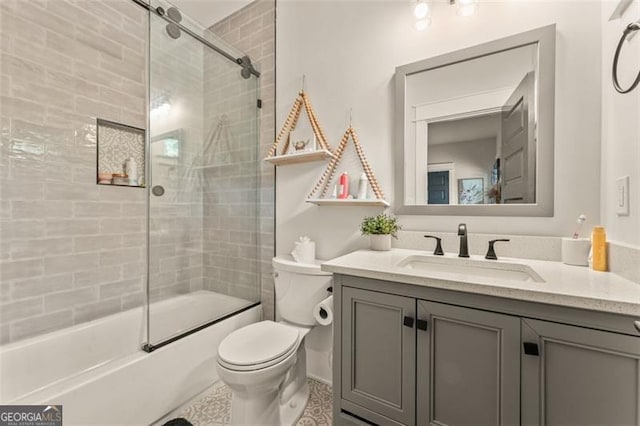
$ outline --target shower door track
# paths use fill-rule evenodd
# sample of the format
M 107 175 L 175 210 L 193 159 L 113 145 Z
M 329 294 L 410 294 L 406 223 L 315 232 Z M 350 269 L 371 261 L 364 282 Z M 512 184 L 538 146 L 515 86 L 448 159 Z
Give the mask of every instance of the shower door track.
M 215 45 L 208 40 L 194 32 L 180 23 L 173 20 L 167 15 L 161 7 L 155 8 L 145 1 L 143 0 L 130 0 L 139 6 L 155 14 L 169 23 L 175 25 L 183 31 L 200 42 L 241 67 L 248 70 L 257 77 L 260 77 L 260 72 L 254 69 L 251 63 L 251 59 L 247 56 L 237 58 Z
M 141 349 L 146 352 L 150 353 L 158 349 L 202 330 L 232 317 L 236 315 L 258 306 L 262 303 L 256 301 L 255 303 L 233 312 L 216 319 L 200 325 L 191 329 L 155 344 L 151 343 L 147 343 L 143 344 Z

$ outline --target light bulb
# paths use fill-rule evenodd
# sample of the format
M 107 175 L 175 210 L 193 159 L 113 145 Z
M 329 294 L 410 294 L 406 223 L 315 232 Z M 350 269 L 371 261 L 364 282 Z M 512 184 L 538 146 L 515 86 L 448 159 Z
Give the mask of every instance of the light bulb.
M 422 19 L 426 18 L 429 12 L 429 7 L 428 5 L 425 1 L 421 0 L 416 4 L 414 11 L 416 18 L 421 20 Z
M 472 15 L 477 11 L 478 5 L 478 0 L 456 0 L 457 6 L 457 14 L 460 16 L 468 16 Z
M 416 20 L 415 26 L 416 30 L 421 31 L 425 30 L 429 25 L 430 25 L 431 21 L 430 19 L 421 19 L 417 21 Z

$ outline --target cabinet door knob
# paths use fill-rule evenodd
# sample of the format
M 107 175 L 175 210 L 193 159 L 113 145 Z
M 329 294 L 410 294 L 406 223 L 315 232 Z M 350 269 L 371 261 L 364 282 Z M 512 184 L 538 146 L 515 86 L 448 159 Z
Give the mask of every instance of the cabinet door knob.
M 410 328 L 413 328 L 414 320 L 414 318 L 406 316 L 405 316 L 403 321 L 403 325 Z
M 640 332 L 640 320 L 636 320 L 638 321 L 634 321 L 634 325 L 637 331 Z
M 422 320 L 418 319 L 416 322 L 416 326 L 419 330 L 426 331 L 428 328 L 428 323 L 426 320 Z

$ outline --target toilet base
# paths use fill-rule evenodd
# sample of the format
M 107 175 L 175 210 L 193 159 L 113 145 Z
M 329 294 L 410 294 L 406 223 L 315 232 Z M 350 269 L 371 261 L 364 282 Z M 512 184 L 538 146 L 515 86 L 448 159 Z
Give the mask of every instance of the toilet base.
M 279 380 L 268 380 L 248 386 L 246 384 L 230 383 L 231 377 L 226 374 L 225 369 L 218 364 L 218 368 L 222 378 L 232 391 L 231 416 L 230 425 L 283 426 L 293 426 L 301 417 L 306 407 L 310 392 L 306 374 L 306 351 L 303 339 L 297 350 L 293 362 Z
M 286 426 L 295 425 L 304 412 L 310 393 L 306 375 L 307 370 L 306 365 L 306 347 L 304 339 L 297 351 L 297 359 L 294 365 L 289 369 L 284 382 L 281 387 L 280 400 L 280 412 L 281 424 Z
M 300 387 L 296 393 L 286 402 L 280 405 L 280 419 L 282 425 L 290 426 L 295 425 L 302 416 L 306 407 L 310 392 L 308 383 L 305 383 L 304 386 Z

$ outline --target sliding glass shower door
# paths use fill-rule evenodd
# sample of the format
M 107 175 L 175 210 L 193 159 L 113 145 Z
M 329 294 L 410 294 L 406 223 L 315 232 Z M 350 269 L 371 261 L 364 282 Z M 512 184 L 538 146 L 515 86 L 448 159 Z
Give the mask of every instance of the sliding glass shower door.
M 165 2 L 152 2 L 152 8 L 161 7 L 160 14 L 150 12 L 149 95 L 149 161 L 150 165 L 149 232 L 148 318 L 147 341 L 151 349 L 238 311 L 254 305 L 260 300 L 260 286 L 258 254 L 258 199 L 259 195 L 258 154 L 258 77 L 205 43 L 199 36 L 234 57 L 244 56 Z

